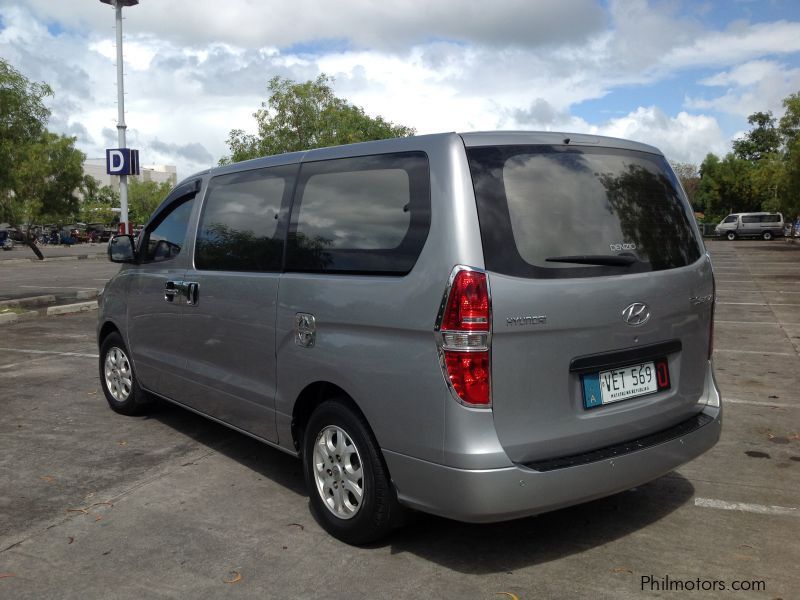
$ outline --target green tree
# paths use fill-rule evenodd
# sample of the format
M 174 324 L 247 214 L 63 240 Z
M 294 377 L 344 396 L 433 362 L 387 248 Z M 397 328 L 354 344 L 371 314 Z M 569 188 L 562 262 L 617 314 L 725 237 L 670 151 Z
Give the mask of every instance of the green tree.
M 31 142 L 37 139 L 45 131 L 49 113 L 43 101 L 47 97 L 52 95 L 52 90 L 47 84 L 31 82 L 4 60 L 0 58 L 0 196 L 6 196 L 14 186 L 13 175 L 16 166 L 21 160 Z
M 731 212 L 761 211 L 780 211 L 788 220 L 800 215 L 800 92 L 792 94 L 783 100 L 785 113 L 776 126 L 776 121 L 771 112 L 755 112 L 747 120 L 753 128 L 743 137 L 733 141 L 733 152 L 721 159 L 709 153 L 700 168 L 701 175 L 697 191 L 698 203 L 702 203 L 712 218 L 720 218 Z
M 786 164 L 782 155 L 774 152 L 765 156 L 753 165 L 749 174 L 752 190 L 761 210 L 772 212 L 784 212 L 786 208 Z
M 173 188 L 169 182 L 158 183 L 153 181 L 142 181 L 132 177 L 128 179 L 128 200 L 129 216 L 130 222 L 141 225 L 147 222 L 151 215 L 160 204 L 170 191 Z
M 737 158 L 752 161 L 757 161 L 770 154 L 776 153 L 780 150 L 781 140 L 776 124 L 776 120 L 772 115 L 771 111 L 754 113 L 748 117 L 748 123 L 754 127 L 741 138 L 733 141 L 733 151 Z
M 714 154 L 707 155 L 700 167 L 701 178 L 698 186 L 697 199 L 705 208 L 707 220 L 711 221 L 719 219 L 732 212 L 760 211 L 762 198 L 754 187 L 752 175 L 754 167 L 750 161 L 737 157 L 731 153 L 721 160 Z
M 364 110 L 334 95 L 331 85 L 334 80 L 322 73 L 316 80 L 300 83 L 274 76 L 268 83 L 269 97 L 254 114 L 258 127 L 258 134 L 248 134 L 238 128 L 230 132 L 227 142 L 231 155 L 221 159 L 219 164 L 226 164 L 263 156 L 343 144 L 414 135 L 415 129 L 385 121 L 381 116 L 371 117 Z
M 800 137 L 800 92 L 792 94 L 783 100 L 782 104 L 786 110 L 784 115 L 779 122 L 779 132 L 785 147 L 788 151 L 791 145 Z
M 786 111 L 779 123 L 779 129 L 784 146 L 784 164 L 783 191 L 781 209 L 785 217 L 794 218 L 800 217 L 800 92 L 792 94 L 782 101 Z
M 75 192 L 82 182 L 82 164 L 86 156 L 74 147 L 75 138 L 49 133 L 46 128 L 49 112 L 43 100 L 53 94 L 48 84 L 31 82 L 5 61 L 0 58 L 0 219 L 8 222 L 26 232 L 27 244 L 39 259 L 44 258 L 31 239 L 30 225 L 40 219 L 57 220 L 76 217 L 78 210 L 78 199 Z
M 32 239 L 29 226 L 39 220 L 58 221 L 65 219 L 74 220 L 79 210 L 79 199 L 76 192 L 83 180 L 82 164 L 86 156 L 74 147 L 75 138 L 44 132 L 34 141 L 27 144 L 24 148 L 25 152 L 17 157 L 11 177 L 12 187 L 7 196 L 4 205 L 4 216 L 9 222 L 26 231 L 26 242 L 31 249 L 40 259 L 44 258 Z
M 110 224 L 115 220 L 116 214 L 112 209 L 120 204 L 118 192 L 108 185 L 101 185 L 100 182 L 90 175 L 85 175 L 83 179 L 82 190 L 83 199 L 81 203 L 79 220 L 85 223 L 102 223 L 106 225 Z
M 782 200 L 781 209 L 785 217 L 800 218 L 800 135 L 788 144 L 786 155 L 784 161 L 784 191 Z
M 698 184 L 696 196 L 697 202 L 703 206 L 706 216 L 706 220 L 717 218 L 724 209 L 719 208 L 723 205 L 721 189 L 721 182 L 719 181 L 720 163 L 720 159 L 714 153 L 709 153 L 702 162 L 699 169 L 700 177 Z

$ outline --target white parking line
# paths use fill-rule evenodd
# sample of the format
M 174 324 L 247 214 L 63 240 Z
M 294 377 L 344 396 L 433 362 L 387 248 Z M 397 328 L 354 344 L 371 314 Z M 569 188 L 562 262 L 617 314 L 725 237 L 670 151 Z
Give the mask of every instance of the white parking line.
M 770 408 L 774 407 L 779 408 L 800 409 L 800 404 L 777 403 L 773 402 L 766 402 L 733 398 L 729 398 L 723 395 L 723 404 L 734 404 L 756 406 Z
M 745 302 L 721 302 L 717 301 L 716 304 L 721 305 L 735 305 L 758 306 L 800 306 L 800 304 L 796 303 L 767 303 Z
M 94 287 L 89 287 L 67 286 L 44 286 L 24 285 L 20 285 L 19 288 L 40 289 L 53 289 L 76 290 L 86 290 L 97 289 Z
M 759 289 L 755 290 L 743 290 L 735 288 L 717 288 L 716 292 L 725 292 L 748 293 L 764 293 L 787 294 L 800 294 L 800 291 L 776 290 Z
M 769 325 L 778 327 L 787 326 L 800 326 L 800 323 L 780 323 L 773 321 L 742 321 L 720 320 L 715 319 L 715 324 L 734 324 L 738 325 L 743 324 L 750 324 Z
M 27 359 L 23 362 L 13 363 L 5 365 L 0 365 L 0 370 L 5 370 L 12 369 L 18 367 L 27 366 L 33 363 L 46 360 L 49 358 L 44 356 L 39 358 Z
M 780 267 L 783 266 L 795 267 L 797 266 L 794 262 L 788 261 L 783 262 L 781 261 L 748 261 L 747 265 L 753 267 L 753 266 L 776 265 Z M 715 266 L 724 260 L 725 261 L 729 262 L 733 265 L 739 264 L 739 262 L 732 259 L 719 259 L 714 261 Z
M 782 356 L 795 357 L 798 355 L 795 353 L 786 353 L 766 351 L 738 350 L 728 349 L 721 349 L 714 347 L 714 353 L 723 353 L 746 354 L 762 355 L 773 356 Z
M 695 498 L 694 504 L 698 507 L 749 512 L 760 514 L 791 516 L 800 516 L 800 510 L 794 507 L 771 506 L 756 504 L 737 502 L 729 502 L 717 499 L 701 498 Z
M 94 358 L 99 358 L 99 354 L 68 352 L 49 351 L 41 350 L 22 349 L 12 348 L 4 348 L 0 347 L 0 351 L 5 352 L 15 352 L 27 354 L 48 355 Z

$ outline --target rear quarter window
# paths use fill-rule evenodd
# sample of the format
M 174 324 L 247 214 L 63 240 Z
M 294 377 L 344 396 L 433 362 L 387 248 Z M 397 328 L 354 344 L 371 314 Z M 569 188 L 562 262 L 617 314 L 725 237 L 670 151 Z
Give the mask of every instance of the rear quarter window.
M 672 172 L 663 157 L 649 153 L 605 148 L 587 148 L 551 146 L 492 146 L 467 149 L 476 197 L 486 264 L 489 270 L 518 276 L 552 278 L 557 277 L 581 277 L 663 270 L 691 264 L 702 255 L 691 224 L 688 205 Z M 562 260 L 572 257 L 614 257 L 630 257 L 630 265 L 578 264 Z
M 430 225 L 430 188 L 427 156 L 419 151 L 310 162 L 302 165 L 297 185 L 288 236 L 286 270 L 295 271 L 403 275 L 412 269 L 427 237 Z

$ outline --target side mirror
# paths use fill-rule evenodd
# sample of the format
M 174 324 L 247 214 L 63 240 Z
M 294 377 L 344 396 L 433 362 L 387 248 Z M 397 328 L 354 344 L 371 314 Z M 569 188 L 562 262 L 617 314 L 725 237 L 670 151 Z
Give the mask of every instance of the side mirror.
M 121 234 L 123 235 L 115 235 L 109 240 L 108 249 L 109 261 L 116 263 L 130 263 L 135 262 L 136 256 L 133 237 L 130 235 Z

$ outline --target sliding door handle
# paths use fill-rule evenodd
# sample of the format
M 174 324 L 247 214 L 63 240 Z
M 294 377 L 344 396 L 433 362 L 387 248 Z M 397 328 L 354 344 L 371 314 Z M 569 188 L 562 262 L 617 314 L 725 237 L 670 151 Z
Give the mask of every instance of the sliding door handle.
M 164 294 L 164 300 L 168 302 L 173 302 L 176 296 L 182 293 L 184 284 L 184 282 L 180 281 L 167 281 L 165 285 Z

